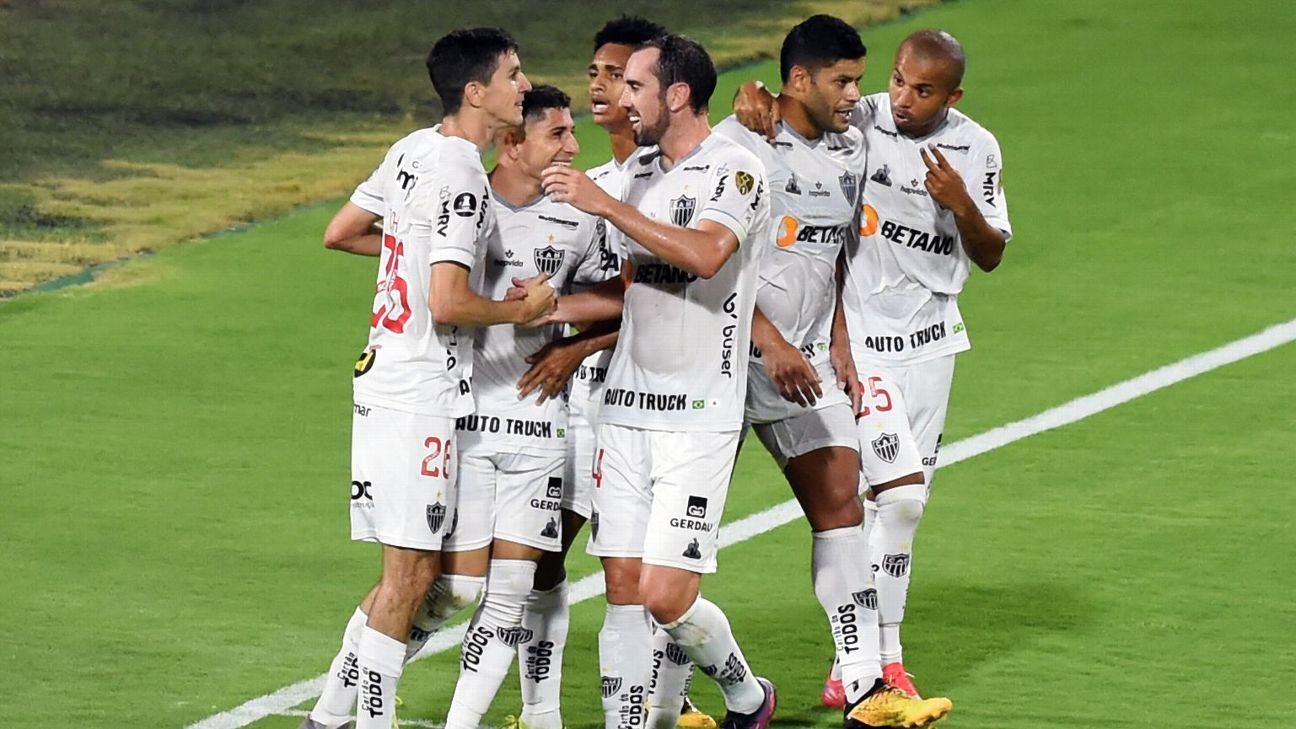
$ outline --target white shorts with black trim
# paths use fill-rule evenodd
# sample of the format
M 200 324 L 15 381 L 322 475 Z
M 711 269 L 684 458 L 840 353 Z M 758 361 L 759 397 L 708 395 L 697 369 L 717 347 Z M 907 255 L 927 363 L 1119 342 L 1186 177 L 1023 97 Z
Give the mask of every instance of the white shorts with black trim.
M 738 446 L 739 430 L 720 432 L 676 432 L 641 429 L 603 423 L 597 429 L 598 439 L 594 462 L 594 507 L 588 553 L 601 557 L 641 558 L 644 563 L 678 568 L 700 574 L 715 573 L 718 534 Z
M 947 412 L 956 355 L 949 355 L 913 364 L 885 364 L 862 358 L 858 352 L 854 354 L 857 371 L 864 393 L 861 409 L 856 415 L 862 470 L 861 488 L 890 481 L 920 471 L 924 474 L 925 483 L 930 487 L 935 469 Z
M 453 419 L 412 413 L 355 403 L 353 414 L 350 505 L 351 536 L 353 540 L 376 542 L 389 546 L 432 551 L 442 551 L 444 538 L 452 530 L 456 505 L 456 476 L 459 467 Z
M 530 546 L 543 551 L 557 552 L 561 549 L 562 520 L 559 512 L 563 491 L 563 474 L 566 458 L 563 451 L 501 452 L 491 444 L 489 435 L 462 431 L 460 435 L 459 519 L 454 531 L 446 538 L 444 552 L 470 551 L 488 546 L 497 539 Z

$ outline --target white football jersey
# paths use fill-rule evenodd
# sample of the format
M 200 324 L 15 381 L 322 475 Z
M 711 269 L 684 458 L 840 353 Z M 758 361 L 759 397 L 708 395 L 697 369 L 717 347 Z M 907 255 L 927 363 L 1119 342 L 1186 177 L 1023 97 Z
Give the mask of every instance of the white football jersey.
M 765 166 L 772 197 L 772 224 L 760 266 L 757 305 L 787 341 L 813 358 L 816 352 L 826 357 L 836 298 L 835 273 L 838 256 L 846 242 L 857 237 L 856 214 L 867 153 L 862 134 L 852 127 L 842 134 L 827 134 L 812 143 L 784 123 L 772 144 L 763 135 L 749 131 L 732 116 L 720 123 L 715 130 L 755 153 Z M 760 364 L 760 353 L 753 348 L 753 364 Z
M 600 219 L 599 224 L 604 226 L 605 234 L 596 267 L 591 267 L 572 281 L 571 292 L 576 292 L 620 275 L 621 269 L 620 250 L 621 246 L 619 230 Z M 578 407 L 591 400 L 595 400 L 600 396 L 612 353 L 610 348 L 591 355 L 584 360 L 573 375 L 570 391 L 572 401 Z M 587 175 L 606 192 L 617 199 L 621 198 L 622 176 L 625 166 L 613 159 L 587 171 Z M 627 159 L 626 164 L 633 160 L 633 156 Z
M 460 264 L 477 276 L 480 270 L 481 241 L 494 229 L 495 221 L 486 175 L 476 146 L 465 139 L 443 136 L 437 127 L 414 132 L 392 146 L 381 165 L 354 191 L 350 202 L 383 218 L 383 240 L 367 348 L 355 366 L 354 395 L 357 402 L 410 412 L 455 417 L 473 412 L 473 402 L 469 382 L 472 370 L 473 332 L 453 326 L 434 324 L 428 304 L 432 264 L 446 262 Z
M 859 242 L 848 246 L 848 275 L 843 295 L 852 348 L 858 356 L 893 362 L 917 362 L 966 350 L 971 346 L 956 300 L 970 272 L 970 260 L 963 248 L 953 213 L 934 203 L 924 185 L 927 169 L 919 153 L 930 144 L 937 147 L 962 178 L 972 198 L 987 222 L 1011 237 L 1006 198 L 1002 188 L 1002 159 L 997 141 L 991 133 L 957 110 L 950 110 L 945 124 L 928 136 L 915 140 L 897 132 L 887 93 L 863 97 L 851 122 L 863 132 L 868 146 L 868 178 L 864 180 Z
M 739 248 L 711 279 L 701 279 L 662 260 L 629 236 L 623 236 L 626 258 L 634 267 L 632 280 L 626 290 L 620 339 L 613 355 L 599 413 L 599 422 L 653 430 L 724 431 L 742 427 L 751 319 L 759 265 L 764 246 L 751 244 L 765 239 L 770 221 L 769 193 L 762 164 L 755 156 L 722 135 L 711 134 L 693 151 L 665 170 L 655 147 L 637 151 L 626 174 L 622 199 L 649 217 L 683 227 L 696 228 L 703 219 L 727 226 L 738 238 Z
M 457 430 L 484 433 L 493 451 L 504 452 L 564 450 L 567 424 L 567 403 L 560 397 L 537 404 L 538 390 L 525 400 L 518 400 L 517 383 L 531 366 L 524 359 L 561 335 L 561 324 L 534 328 L 512 325 L 498 325 L 477 330 L 472 370 L 477 412 L 458 419 Z M 602 220 L 542 195 L 523 207 L 514 207 L 496 196 L 493 200 L 498 223 L 487 239 L 480 295 L 495 300 L 503 299 L 515 278 L 529 278 L 546 273 L 556 290 L 565 291 L 575 279 L 598 275 L 605 225 Z

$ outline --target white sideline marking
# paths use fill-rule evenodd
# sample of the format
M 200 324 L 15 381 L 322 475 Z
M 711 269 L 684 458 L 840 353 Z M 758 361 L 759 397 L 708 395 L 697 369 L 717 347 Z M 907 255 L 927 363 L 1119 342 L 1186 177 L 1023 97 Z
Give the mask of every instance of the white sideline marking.
M 944 448 L 938 468 L 945 467 L 1037 434 L 1073 423 L 1190 378 L 1267 351 L 1296 340 L 1296 318 L 1209 351 L 1197 354 L 1029 417 L 954 443 Z M 283 714 L 302 702 L 319 695 L 325 680 L 325 673 L 254 699 L 190 725 L 185 729 L 239 729 L 271 714 Z M 732 546 L 770 531 L 799 518 L 802 512 L 795 500 L 790 500 L 723 526 L 719 538 L 720 547 Z M 459 645 L 466 631 L 466 623 L 434 635 L 414 661 Z M 602 573 L 594 573 L 571 585 L 570 599 L 573 604 L 604 594 Z

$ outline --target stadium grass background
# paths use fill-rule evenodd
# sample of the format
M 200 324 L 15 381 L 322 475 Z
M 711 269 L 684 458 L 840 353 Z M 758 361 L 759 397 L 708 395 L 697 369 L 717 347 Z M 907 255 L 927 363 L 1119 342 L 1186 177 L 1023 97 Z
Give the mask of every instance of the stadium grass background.
M 373 262 L 321 251 L 318 240 L 332 203 L 238 233 L 174 249 L 128 264 L 138 285 L 21 296 L 0 308 L 0 462 L 5 463 L 0 653 L 11 674 L 0 700 L 0 726 L 179 727 L 324 670 L 351 607 L 378 571 L 377 551 L 345 543 L 350 364 L 363 342 Z M 1296 175 L 1290 117 L 1296 98 L 1288 82 L 1296 10 L 1284 3 L 1167 2 L 968 0 L 864 32 L 872 54 L 864 90 L 883 89 L 891 53 L 903 35 L 918 27 L 946 27 L 964 40 L 971 58 L 963 108 L 996 132 L 1003 145 L 1016 236 L 1002 269 L 974 276 L 963 304 L 975 348 L 959 359 L 947 444 L 1296 316 L 1295 256 L 1283 218 Z M 1198 727 L 1282 725 L 1296 713 L 1292 554 L 1296 348 L 1290 345 L 941 471 L 919 541 L 906 635 L 906 661 L 924 690 L 956 699 L 949 727 Z M 756 670 L 779 682 L 783 726 L 833 725 L 835 716 L 816 707 L 829 641 L 808 581 L 808 529 L 797 522 L 726 551 L 705 592 L 726 608 Z M 572 728 L 600 725 L 594 633 L 603 613 L 597 599 L 575 607 L 565 675 L 565 717 Z M 457 658 L 451 652 L 414 665 L 401 684 L 407 718 L 442 719 L 453 685 Z M 779 474 L 758 446 L 743 453 L 728 520 L 787 499 Z M 768 64 L 727 75 L 715 97 L 717 119 L 742 76 L 776 81 L 777 69 Z M 495 724 L 519 705 L 511 678 L 487 720 Z M 607 157 L 600 131 L 584 124 L 585 163 Z M 696 682 L 697 700 L 716 713 L 722 704 L 708 682 Z M 582 555 L 571 564 L 574 577 L 593 572 L 595 563 Z M 255 727 L 293 727 L 300 719 L 272 716 Z

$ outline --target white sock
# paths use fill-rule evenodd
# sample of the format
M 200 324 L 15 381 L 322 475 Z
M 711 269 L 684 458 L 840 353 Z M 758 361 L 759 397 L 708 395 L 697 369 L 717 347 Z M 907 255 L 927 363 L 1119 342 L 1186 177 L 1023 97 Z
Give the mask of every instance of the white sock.
M 651 672 L 649 681 L 647 729 L 673 729 L 677 724 L 693 669 L 693 662 L 679 645 L 675 643 L 668 632 L 658 626 L 651 638 Z
M 719 607 L 699 596 L 692 606 L 677 621 L 661 626 L 704 673 L 716 681 L 724 696 L 727 709 L 736 713 L 751 714 L 760 709 L 765 699 L 764 690 L 753 675 L 734 637 L 728 620 Z
M 645 704 L 650 663 L 650 631 L 648 619 L 643 605 L 618 605 L 608 604 L 603 625 L 598 637 L 601 672 L 602 702 L 605 719 L 605 729 L 636 729 L 644 721 L 646 709 Z
M 312 720 L 326 727 L 339 727 L 353 718 L 360 676 L 357 659 L 361 633 L 367 621 L 366 615 L 358 606 L 346 625 L 340 650 L 331 663 L 324 688 L 309 716 Z
M 537 565 L 534 561 L 491 559 L 484 597 L 469 627 L 463 643 L 460 674 L 446 721 L 446 729 L 476 729 L 490 706 L 511 666 L 523 634 L 520 626 L 526 600 L 531 591 Z
M 521 720 L 533 729 L 562 729 L 560 706 L 560 693 L 563 656 L 568 634 L 570 615 L 568 584 L 566 580 L 548 590 L 532 590 L 522 618 L 523 635 L 527 640 L 518 644 L 519 673 L 523 706 Z
M 467 607 L 475 603 L 480 595 L 485 582 L 485 577 L 443 574 L 434 582 L 414 618 L 407 644 L 406 662 L 412 659 L 431 637 L 451 618 Z
M 861 527 L 855 526 L 822 531 L 813 533 L 812 576 L 815 593 L 829 620 L 847 701 L 852 703 L 865 694 L 881 676 L 877 606 L 878 597 L 873 585 L 870 563 L 864 557 L 868 551 Z
M 903 660 L 899 635 L 909 588 L 914 535 L 923 512 L 927 488 L 923 483 L 893 487 L 876 496 L 877 518 L 870 534 L 869 551 L 872 562 L 878 596 L 881 661 L 883 665 Z
M 403 667 L 406 646 L 404 642 L 392 638 L 366 625 L 362 631 L 358 653 L 360 680 L 359 684 L 356 729 L 389 729 L 394 711 L 397 686 Z

